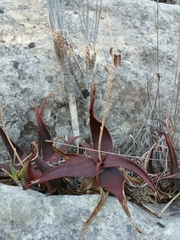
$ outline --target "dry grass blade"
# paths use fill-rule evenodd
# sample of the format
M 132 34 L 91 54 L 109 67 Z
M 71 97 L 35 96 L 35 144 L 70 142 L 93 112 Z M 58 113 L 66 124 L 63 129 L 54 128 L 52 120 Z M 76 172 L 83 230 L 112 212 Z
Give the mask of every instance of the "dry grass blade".
M 2 123 L 2 127 L 8 141 L 12 149 L 13 149 L 14 155 L 13 164 L 15 161 L 16 156 L 18 160 L 22 167 L 24 166 L 24 165 L 16 150 L 16 147 L 15 149 L 7 133 L 3 117 L 2 112 L 2 107 L 1 98 L 0 101 L 0 119 Z
M 93 39 L 94 44 L 93 48 L 94 47 L 95 50 L 95 46 L 97 38 L 99 23 L 101 13 L 102 5 L 102 0 L 99 1 L 97 0 L 96 3 L 95 19 L 94 36 Z M 92 32 L 91 33 L 92 35 Z
M 99 185 L 98 185 L 96 180 L 95 177 L 86 177 L 81 185 L 80 189 L 79 190 L 80 192 L 85 193 L 91 194 L 92 193 L 99 193 Z
M 101 145 L 103 133 L 104 128 L 105 124 L 106 117 L 108 109 L 108 106 L 110 98 L 111 90 L 114 78 L 115 78 L 116 70 L 116 69 L 120 64 L 121 60 L 121 56 L 116 54 L 114 54 L 112 47 L 110 50 L 111 57 L 112 55 L 112 59 L 111 70 L 107 69 L 108 75 L 108 88 L 106 100 L 104 112 L 101 126 L 99 138 L 98 145 L 98 157 L 100 162 L 102 161 L 101 156 L 101 152 L 100 154 L 101 149 Z
M 93 49 L 95 49 L 95 47 L 97 39 L 99 24 L 103 0 L 95 0 L 95 11 L 91 19 L 90 12 L 90 1 L 88 0 L 81 0 L 78 5 L 78 9 L 82 9 L 82 13 L 80 10 L 79 13 L 81 26 L 83 30 L 86 43 L 87 46 L 91 46 L 92 41 L 93 43 Z M 91 1 L 91 5 L 92 3 L 93 5 L 94 1 Z
M 31 144 L 34 148 L 34 150 L 36 154 L 33 158 L 32 160 L 31 158 L 31 162 L 35 160 L 39 155 L 39 151 L 38 146 L 35 142 L 31 142 Z
M 50 26 L 53 32 L 59 30 L 64 34 L 64 27 L 63 20 L 63 16 L 62 14 L 63 10 L 61 10 L 60 5 L 60 1 L 58 0 L 49 0 L 47 1 L 48 7 L 49 20 Z
M 162 217 L 162 215 L 164 212 L 169 206 L 180 194 L 180 191 L 176 196 L 169 201 L 162 210 L 158 213 L 158 217 Z
M 96 216 L 99 211 L 105 202 L 109 194 L 109 193 L 107 190 L 106 192 L 102 189 L 104 188 L 100 188 L 100 198 L 98 204 L 91 215 L 86 222 L 81 232 L 82 236 L 84 232 L 88 226 Z
M 91 1 L 87 0 L 82 0 L 77 2 L 79 3 L 77 4 L 79 15 L 81 27 L 84 34 L 85 42 L 86 46 L 85 53 L 85 69 L 83 77 L 85 79 L 83 80 L 84 88 L 83 93 L 85 109 L 85 113 L 87 113 L 85 116 L 87 120 L 86 119 L 86 123 L 87 125 L 89 121 L 88 116 L 88 112 L 90 101 L 91 87 L 93 82 L 94 82 L 96 67 L 96 57 L 97 53 L 95 48 L 97 39 L 99 24 L 102 6 L 102 0 L 95 0 Z M 94 10 L 90 7 L 94 5 Z
M 180 52 L 180 24 L 179 22 L 179 26 L 178 33 L 179 31 L 178 46 L 178 52 L 176 64 L 176 69 L 174 83 L 174 88 L 172 92 L 172 99 L 171 101 L 172 105 L 171 103 L 170 116 L 172 113 L 172 109 L 175 98 L 175 95 L 174 95 L 176 91 L 177 78 L 179 70 L 179 66 Z
M 140 231 L 140 227 L 139 229 L 138 226 L 134 223 L 133 218 L 132 218 L 128 208 L 127 206 L 127 202 L 123 202 L 125 203 L 123 204 L 122 205 L 123 210 L 127 213 L 126 214 L 128 217 L 130 221 L 137 231 L 142 234 L 143 233 L 141 229 Z
M 102 123 L 100 131 L 99 139 L 98 144 L 98 153 L 99 161 L 103 161 L 101 159 L 101 152 L 100 154 L 101 149 L 101 145 L 103 132 L 105 124 L 106 116 L 108 109 L 108 105 L 110 97 L 111 90 L 112 86 L 112 82 L 115 76 L 115 70 L 111 70 L 113 71 L 109 74 L 109 85 L 107 94 L 105 107 L 103 116 Z
M 160 100 L 160 80 L 161 76 L 160 76 L 159 55 L 159 1 L 157 1 L 156 14 L 156 41 L 157 39 L 156 46 L 157 50 L 156 55 L 156 71 L 157 83 L 156 81 L 157 86 L 155 96 L 153 96 L 153 101 L 149 92 L 150 90 L 149 85 L 147 85 L 147 103 L 144 107 L 145 110 L 143 110 L 144 116 L 145 117 L 144 121 L 140 127 L 136 126 L 140 129 L 134 132 L 133 140 L 134 139 L 133 143 L 125 153 L 126 154 L 134 154 L 135 156 L 139 156 L 143 154 L 147 151 L 149 150 L 156 140 L 157 134 L 160 131 L 164 131 L 166 125 L 162 119 Z M 141 105 L 141 100 L 140 103 Z M 135 125 L 134 123 L 133 126 Z
M 159 138 L 147 152 L 142 155 L 144 156 L 142 156 L 140 161 L 143 163 L 143 167 L 146 171 L 151 173 L 150 169 L 148 169 L 149 165 L 152 164 L 152 152 L 156 150 L 157 153 L 158 151 L 157 149 L 159 148 L 162 150 L 160 151 L 159 152 L 160 154 L 159 155 L 164 152 L 164 148 L 165 150 L 165 154 L 162 155 L 165 156 L 163 155 L 167 156 L 165 158 L 166 167 L 164 168 L 167 169 L 167 162 L 168 150 L 167 145 L 166 147 L 163 143 L 164 138 L 163 136 Z M 163 159 L 158 159 L 160 160 L 156 160 L 160 162 Z M 155 159 L 154 160 L 155 162 Z

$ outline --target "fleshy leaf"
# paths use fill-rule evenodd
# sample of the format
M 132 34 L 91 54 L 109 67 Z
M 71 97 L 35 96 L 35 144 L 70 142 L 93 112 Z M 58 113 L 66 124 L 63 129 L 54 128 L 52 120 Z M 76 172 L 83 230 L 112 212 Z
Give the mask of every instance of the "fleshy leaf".
M 121 167 L 129 170 L 135 173 L 140 176 L 143 180 L 147 182 L 149 185 L 157 194 L 158 199 L 160 200 L 161 198 L 153 182 L 146 172 L 138 165 L 131 160 L 122 156 L 118 155 L 113 155 L 109 154 L 106 158 L 102 166 L 103 168 L 116 167 Z
M 72 138 L 71 138 L 63 143 L 61 145 L 59 148 L 61 151 L 65 152 L 69 146 L 67 145 L 69 145 L 75 141 L 76 139 L 80 137 L 81 136 L 76 136 Z
M 37 179 L 36 180 L 29 183 L 27 183 L 29 188 L 32 185 L 41 183 L 55 179 L 65 177 L 90 177 L 95 176 L 95 164 L 92 159 L 88 157 L 75 154 L 70 158 L 73 158 L 72 162 L 70 164 L 69 162 L 62 164 L 59 166 L 53 168 L 43 174 Z
M 38 108 L 39 107 L 35 106 L 35 111 L 36 119 L 38 127 L 39 132 L 42 139 L 42 146 L 43 158 L 45 161 L 49 159 L 54 153 L 52 149 L 52 142 L 48 142 L 45 140 L 51 140 L 51 136 L 42 118 Z
M 124 200 L 126 199 L 124 191 L 124 184 L 126 179 L 123 174 L 122 174 L 118 168 L 106 168 L 103 172 L 99 174 L 98 179 L 99 177 L 100 186 L 101 184 L 102 188 L 112 193 L 117 197 L 121 204 L 123 204 Z
M 94 101 L 96 93 L 96 85 L 94 85 L 94 89 L 91 101 L 90 108 L 89 113 L 90 111 L 90 126 L 93 143 L 93 147 L 96 149 L 98 149 L 98 144 L 100 132 L 101 127 L 102 123 L 97 117 L 94 113 L 93 109 L 94 105 Z M 101 151 L 105 151 L 105 152 L 114 150 L 113 149 L 113 146 L 112 139 L 108 130 L 106 126 L 104 126 L 102 138 L 101 147 Z
M 60 157 L 60 155 L 56 153 L 53 153 L 46 161 L 46 162 L 51 163 L 52 162 L 53 163 L 57 163 L 59 161 Z M 53 148 L 53 147 L 52 146 L 52 148 Z
M 41 117 L 43 117 L 43 115 L 46 103 L 53 93 L 50 93 L 45 99 L 42 104 L 40 111 Z
M 39 156 L 35 159 L 35 161 L 36 163 L 41 172 L 43 173 L 51 169 L 53 167 L 51 166 L 46 162 Z
M 79 144 L 81 145 L 81 146 L 85 148 L 85 149 L 89 154 L 91 157 L 91 159 L 92 157 L 95 162 L 99 161 L 98 160 L 98 154 L 97 150 L 96 150 L 89 144 L 85 142 L 83 142 Z
M 53 149 L 55 153 L 46 161 L 48 162 L 52 163 L 51 162 L 55 163 L 58 162 L 59 158 L 60 160 L 60 156 L 63 157 L 62 155 L 64 154 L 64 155 L 68 156 L 68 154 L 64 153 L 69 146 L 67 146 L 74 142 L 78 137 L 79 139 L 79 136 L 75 136 L 77 137 L 74 137 L 68 140 L 61 144 L 62 145 L 58 148 L 57 148 L 53 145 L 52 144 L 52 149 Z
M 169 151 L 170 161 L 170 171 L 171 175 L 173 175 L 179 173 L 180 173 L 180 169 L 179 168 L 176 154 L 171 142 L 171 141 L 167 134 L 162 132 L 163 133 L 158 134 L 160 135 L 164 135 Z M 174 180 L 174 184 L 179 191 L 180 189 L 180 181 L 176 179 Z
M 38 156 L 35 160 L 36 163 L 41 172 L 44 173 L 53 168 L 55 167 L 51 166 L 46 162 L 39 156 Z M 55 179 L 50 181 L 49 180 L 49 184 L 53 187 L 55 188 L 56 187 L 60 186 L 62 181 L 62 179 Z
M 154 149 L 153 147 L 150 151 L 149 155 L 149 159 L 147 169 L 148 173 L 153 174 L 155 174 L 155 172 L 153 168 L 152 162 L 152 158 Z
M 115 195 L 117 199 L 118 199 L 124 210 L 127 215 L 132 223 L 139 233 L 142 233 L 142 231 L 137 227 L 132 218 L 127 205 L 127 200 L 125 196 L 124 190 L 124 186 L 125 182 L 126 179 L 122 173 L 119 169 L 112 167 L 114 168 L 106 168 L 103 172 L 99 174 L 99 181 L 102 188 L 110 192 L 114 195 Z
M 180 180 L 180 173 L 173 174 L 167 173 L 169 174 L 166 174 L 162 176 L 158 176 L 158 178 L 154 181 L 159 180 L 157 181 L 168 179 L 175 179 Z
M 53 145 L 52 148 L 55 152 L 56 153 L 60 156 L 63 157 L 67 162 L 69 160 L 72 155 L 73 154 L 69 154 L 65 153 L 59 149 L 57 148 Z
M 32 165 L 31 167 L 32 164 L 30 160 L 28 163 L 28 168 L 27 181 L 31 181 L 36 179 L 39 175 L 36 174 L 33 170 Z

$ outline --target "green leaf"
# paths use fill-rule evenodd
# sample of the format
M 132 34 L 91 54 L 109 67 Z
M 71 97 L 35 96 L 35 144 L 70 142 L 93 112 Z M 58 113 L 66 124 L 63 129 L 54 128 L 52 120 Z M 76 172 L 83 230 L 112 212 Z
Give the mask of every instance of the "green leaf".
M 26 162 L 25 164 L 21 170 L 18 174 L 18 179 L 19 177 L 21 181 L 24 182 L 26 181 L 26 177 L 28 169 L 28 165 Z

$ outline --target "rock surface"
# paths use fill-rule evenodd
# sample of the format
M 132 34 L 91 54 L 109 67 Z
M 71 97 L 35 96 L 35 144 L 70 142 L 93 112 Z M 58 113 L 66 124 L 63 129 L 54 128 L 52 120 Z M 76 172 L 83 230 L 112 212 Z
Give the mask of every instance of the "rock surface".
M 79 240 L 81 229 L 95 207 L 99 199 L 99 195 L 92 195 L 72 196 L 68 195 L 46 196 L 38 192 L 31 190 L 23 191 L 20 187 L 8 186 L 0 183 L 0 207 L 1 211 L 0 228 L 0 239 L 35 240 L 55 240 L 63 240 Z M 108 197 L 107 201 L 100 211 L 97 216 L 88 227 L 83 236 L 83 239 L 96 240 L 106 240 L 110 239 L 115 240 L 119 239 L 136 240 L 167 240 L 171 239 L 175 240 L 179 239 L 180 232 L 179 227 L 179 213 L 175 211 L 180 207 L 180 203 L 176 203 L 176 206 L 171 206 L 166 213 L 168 212 L 174 212 L 166 215 L 161 219 L 157 218 L 138 206 L 132 203 L 129 203 L 129 208 L 132 214 L 134 220 L 138 226 L 144 233 L 140 234 L 136 231 L 129 221 L 126 215 L 115 197 Z
M 43 100 L 49 93 L 54 92 L 54 94 L 48 101 L 44 116 L 47 123 L 54 137 L 61 135 L 71 137 L 72 133 L 68 106 L 67 95 L 64 91 L 62 73 L 54 51 L 52 32 L 49 27 L 46 0 L 1 0 L 0 8 L 0 95 L 3 108 L 3 115 L 9 135 L 26 150 L 29 148 L 30 142 L 36 139 L 36 123 L 33 109 L 36 104 L 42 104 Z M 104 0 L 97 42 L 97 71 L 95 79 L 97 83 L 97 100 L 95 104 L 95 108 L 98 116 L 102 118 L 108 82 L 108 77 L 104 70 L 104 66 L 109 66 L 111 60 L 108 49 L 113 46 L 115 50 L 121 53 L 122 59 L 121 66 L 117 71 L 117 76 L 113 83 L 110 105 L 107 122 L 118 150 L 127 141 L 131 129 L 128 125 L 139 124 L 144 118 L 141 102 L 145 108 L 147 96 L 146 87 L 148 81 L 152 97 L 158 84 L 156 74 L 157 70 L 156 17 L 156 2 L 145 0 Z M 30 190 L 24 191 L 18 187 L 6 186 L 0 183 L 0 207 L 1 211 L 0 230 L 0 239 L 36 240 L 43 239 L 80 239 L 80 232 L 83 225 L 90 215 L 100 197 L 96 195 L 72 196 L 55 196 L 47 197 L 37 192 Z M 179 213 L 165 215 L 162 219 L 158 219 L 136 205 L 129 203 L 129 207 L 136 223 L 145 232 L 141 236 L 132 226 L 115 197 L 109 197 L 105 205 L 84 234 L 84 239 L 131 239 L 150 240 L 157 239 L 162 240 L 179 239 Z M 166 116 L 169 108 L 168 102 L 171 98 L 171 92 L 173 88 L 178 49 L 178 34 L 180 6 L 160 3 L 159 8 L 159 71 L 161 76 L 160 87 L 161 98 Z M 73 45 L 76 56 L 83 62 L 85 44 L 75 1 L 66 1 L 65 24 L 68 29 L 70 41 Z M 85 87 L 85 83 L 80 78 L 77 86 L 75 85 L 81 133 L 84 134 L 84 101 L 81 92 Z M 178 211 L 179 202 L 168 211 L 173 212 Z M 91 1 L 91 12 L 95 11 L 93 1 Z M 88 138 L 89 134 L 88 129 L 85 137 Z
M 30 142 L 35 140 L 36 124 L 33 109 L 36 104 L 42 104 L 43 100 L 49 93 L 54 92 L 53 96 L 48 101 L 44 116 L 47 123 L 54 137 L 60 135 L 71 137 L 72 133 L 67 97 L 68 93 L 64 93 L 62 74 L 54 50 L 52 33 L 49 26 L 46 0 L 31 0 L 27 1 L 21 0 L 2 0 L 0 4 L 0 75 L 0 94 L 3 107 L 3 114 L 9 135 L 25 150 L 29 149 Z M 109 66 L 111 60 L 109 52 L 110 46 L 121 53 L 122 57 L 121 67 L 117 71 L 117 76 L 113 83 L 109 111 L 106 122 L 111 131 L 117 150 L 128 141 L 133 126 L 139 124 L 144 118 L 143 111 L 146 105 L 147 95 L 146 89 L 148 82 L 152 96 L 157 87 L 156 66 L 157 51 L 156 40 L 156 2 L 145 0 L 114 1 L 104 0 L 97 42 L 97 71 L 95 79 L 97 83 L 97 99 L 95 106 L 98 116 L 102 118 L 108 83 L 108 77 L 103 66 Z M 164 100 L 165 115 L 167 116 L 169 107 L 168 102 L 171 98 L 171 92 L 173 88 L 177 57 L 178 43 L 178 34 L 180 6 L 160 3 L 159 8 L 159 58 L 161 81 L 161 96 Z M 65 25 L 69 32 L 69 38 L 74 48 L 76 56 L 81 55 L 81 61 L 84 55 L 85 43 L 79 19 L 78 9 L 75 5 L 75 1 L 66 1 L 66 10 L 64 11 Z M 85 87 L 83 80 L 79 78 L 78 89 L 75 85 L 81 134 L 88 138 L 90 133 L 84 122 L 84 101 L 81 92 Z M 91 12 L 94 8 L 94 1 L 91 1 Z

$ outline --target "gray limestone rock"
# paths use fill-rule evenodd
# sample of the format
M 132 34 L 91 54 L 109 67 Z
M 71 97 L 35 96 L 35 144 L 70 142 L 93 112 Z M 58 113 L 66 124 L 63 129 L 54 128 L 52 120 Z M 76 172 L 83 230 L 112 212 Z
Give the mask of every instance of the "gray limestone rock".
M 119 239 L 136 240 L 167 240 L 171 239 L 175 240 L 179 239 L 180 232 L 179 227 L 179 212 L 178 210 L 180 206 L 179 202 L 171 206 L 165 213 L 162 219 L 159 219 L 149 213 L 140 207 L 132 203 L 128 204 L 134 220 L 137 225 L 143 232 L 143 234 L 139 234 L 132 225 L 115 197 L 109 197 L 100 211 L 97 216 L 88 227 L 81 239 L 80 233 L 84 224 L 94 209 L 99 199 L 99 195 L 86 195 L 76 196 L 68 195 L 46 196 L 41 193 L 31 190 L 23 191 L 20 187 L 8 186 L 0 183 L 0 208 L 1 212 L 0 227 L 0 239 L 5 240 L 46 240 L 44 239 L 53 240 L 72 240 L 86 239 L 90 240 L 101 239 L 107 240 L 110 239 L 115 240 Z M 158 212 L 162 206 L 157 206 Z
M 11 138 L 27 151 L 31 141 L 35 141 L 36 127 L 34 112 L 34 105 L 40 105 L 48 94 L 52 92 L 55 93 L 48 101 L 44 116 L 46 122 L 53 136 L 63 136 L 72 137 L 72 131 L 67 96 L 68 92 L 64 91 L 62 72 L 54 50 L 52 33 L 48 23 L 48 13 L 46 0 L 31 0 L 27 1 L 21 0 L 2 0 L 0 6 L 0 79 L 0 94 L 3 107 L 3 114 L 7 129 Z M 113 86 L 109 106 L 109 110 L 106 123 L 112 134 L 116 149 L 122 148 L 128 141 L 133 129 L 137 128 L 146 120 L 145 116 L 147 100 L 147 82 L 149 87 L 150 94 L 154 99 L 157 86 L 157 66 L 156 61 L 157 57 L 156 18 L 156 2 L 144 0 L 111 0 L 104 0 L 103 5 L 96 48 L 97 52 L 97 63 L 95 79 L 87 84 L 92 85 L 94 80 L 97 84 L 97 99 L 95 103 L 95 109 L 98 116 L 102 119 L 108 84 L 108 76 L 103 67 L 111 65 L 111 58 L 109 52 L 111 46 L 122 55 L 121 65 L 117 70 L 117 75 L 113 82 Z M 169 114 L 171 96 L 173 88 L 178 49 L 178 34 L 180 7 L 176 5 L 159 4 L 159 70 L 161 78 L 160 85 L 160 96 L 162 103 L 161 107 L 165 117 Z M 64 22 L 69 34 L 69 40 L 73 47 L 76 56 L 83 69 L 85 43 L 79 17 L 79 10 L 76 5 L 76 1 L 66 1 L 64 12 Z M 84 99 L 82 93 L 86 88 L 86 84 L 78 74 L 78 81 L 74 85 L 76 96 L 81 134 L 84 138 L 89 139 L 89 131 L 86 125 Z M 95 8 L 94 1 L 91 1 L 91 13 Z
M 46 0 L 1 0 L 0 5 L 0 94 L 3 109 L 3 114 L 9 136 L 25 150 L 29 148 L 30 142 L 36 140 L 36 125 L 34 113 L 34 106 L 42 103 L 44 99 L 49 93 L 54 92 L 53 96 L 48 101 L 44 116 L 45 120 L 53 136 L 72 136 L 70 117 L 68 107 L 67 94 L 64 90 L 62 71 L 54 51 L 53 36 L 49 26 Z M 109 51 L 111 46 L 122 55 L 121 65 L 117 70 L 117 75 L 114 79 L 107 121 L 108 126 L 115 142 L 115 148 L 119 149 L 127 142 L 133 125 L 138 126 L 145 120 L 144 113 L 147 100 L 147 82 L 150 89 L 150 96 L 154 96 L 157 86 L 157 66 L 156 5 L 155 1 L 139 0 L 104 0 L 102 10 L 96 49 L 97 49 L 97 63 L 95 81 L 97 85 L 97 99 L 95 103 L 95 109 L 98 116 L 102 118 L 108 83 L 108 78 L 103 66 L 109 66 L 111 62 Z M 66 195 L 54 196 L 47 196 L 31 190 L 24 191 L 20 188 L 0 184 L 0 207 L 1 211 L 0 230 L 0 239 L 36 240 L 53 239 L 80 239 L 80 232 L 83 225 L 90 215 L 100 197 L 96 195 L 70 196 Z M 113 197 L 109 197 L 107 201 L 92 223 L 85 232 L 84 239 L 123 239 L 140 240 L 157 239 L 161 240 L 178 239 L 180 234 L 179 225 L 178 202 L 169 209 L 169 213 L 164 214 L 163 219 L 158 219 L 135 204 L 129 203 L 129 207 L 134 220 L 144 233 L 140 235 L 132 226 L 117 200 Z M 178 49 L 178 35 L 180 7 L 176 5 L 160 3 L 159 8 L 159 72 L 161 77 L 160 86 L 160 96 L 164 115 L 168 116 L 176 68 Z M 66 8 L 64 12 L 64 21 L 69 33 L 69 40 L 74 48 L 74 52 L 82 67 L 84 60 L 85 43 L 79 19 L 79 13 L 74 1 L 66 1 Z M 88 129 L 85 125 L 85 114 L 84 99 L 81 93 L 85 88 L 86 84 L 80 76 L 74 87 L 77 100 L 79 119 L 82 134 L 88 139 L 89 134 Z M 95 8 L 94 1 L 91 1 L 91 13 Z M 94 81 L 87 83 L 92 85 Z

